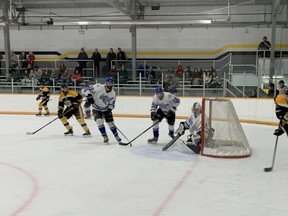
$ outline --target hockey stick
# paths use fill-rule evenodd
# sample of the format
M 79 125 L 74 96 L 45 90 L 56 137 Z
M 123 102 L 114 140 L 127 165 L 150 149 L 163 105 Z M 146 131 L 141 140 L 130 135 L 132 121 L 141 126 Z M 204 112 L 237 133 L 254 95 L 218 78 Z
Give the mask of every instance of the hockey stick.
M 272 166 L 270 167 L 264 168 L 264 172 L 269 172 L 273 170 L 275 160 L 277 147 L 278 141 L 278 137 L 280 136 L 276 136 L 276 140 L 275 145 L 273 156 L 272 162 Z M 281 122 L 280 120 L 278 127 L 278 129 L 281 125 Z
M 272 166 L 270 167 L 264 168 L 264 172 L 269 172 L 273 170 L 275 159 L 277 147 L 278 141 L 278 137 L 280 136 L 277 136 L 276 139 L 274 151 L 272 163 Z
M 125 133 L 121 133 L 123 132 L 117 127 L 115 126 L 117 125 L 114 125 L 121 134 L 129 143 L 132 148 L 132 144 L 130 140 L 129 142 L 129 139 L 123 134 Z
M 157 121 L 146 129 L 132 140 L 131 141 L 127 143 L 119 142 L 119 146 L 120 145 L 126 146 L 130 144 L 130 146 L 132 142 L 136 140 L 136 139 L 142 135 L 161 121 L 158 120 Z
M 54 119 L 49 122 L 40 128 L 33 132 L 28 132 L 25 134 L 29 135 L 33 135 L 47 126 L 58 119 L 58 117 Z
M 58 119 L 59 117 L 58 116 L 52 120 L 40 128 L 33 132 L 26 132 L 27 135 L 33 135 L 44 128 Z M 73 110 L 71 109 L 70 109 L 63 114 L 61 115 L 63 116 L 67 113 Z
M 177 134 L 178 135 L 174 137 L 167 145 L 162 148 L 162 151 L 165 151 L 169 148 L 178 140 L 181 135 Z

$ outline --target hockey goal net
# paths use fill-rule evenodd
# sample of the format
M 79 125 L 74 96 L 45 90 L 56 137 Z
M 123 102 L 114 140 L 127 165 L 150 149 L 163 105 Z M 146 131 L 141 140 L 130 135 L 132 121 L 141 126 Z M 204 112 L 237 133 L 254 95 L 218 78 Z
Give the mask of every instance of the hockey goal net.
M 239 120 L 231 100 L 226 99 L 210 98 L 202 98 L 202 125 L 201 137 L 205 137 L 201 141 L 201 154 L 207 156 L 223 158 L 238 158 L 249 157 L 251 154 L 251 149 L 242 127 Z

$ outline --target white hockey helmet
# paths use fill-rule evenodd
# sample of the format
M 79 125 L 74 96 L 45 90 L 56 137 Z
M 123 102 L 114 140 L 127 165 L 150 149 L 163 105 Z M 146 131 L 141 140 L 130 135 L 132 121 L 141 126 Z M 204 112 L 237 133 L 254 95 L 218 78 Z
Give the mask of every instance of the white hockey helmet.
M 193 114 L 195 115 L 196 118 L 201 112 L 202 107 L 200 103 L 196 102 L 195 102 L 192 107 L 191 109 Z

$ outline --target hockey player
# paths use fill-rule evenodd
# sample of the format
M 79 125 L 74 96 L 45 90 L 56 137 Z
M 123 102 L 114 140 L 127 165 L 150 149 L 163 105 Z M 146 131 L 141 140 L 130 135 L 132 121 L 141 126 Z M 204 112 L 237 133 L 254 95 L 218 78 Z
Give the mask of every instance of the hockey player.
M 187 138 L 186 145 L 193 151 L 197 154 L 199 154 L 201 149 L 201 130 L 202 132 L 201 124 L 202 116 L 201 111 L 201 107 L 200 103 L 196 102 L 192 105 L 191 111 L 192 111 L 191 115 L 187 118 L 185 122 L 180 122 L 179 127 L 176 131 L 176 135 L 177 133 L 181 137 L 185 132 L 185 130 L 189 130 L 189 134 Z M 214 129 L 209 126 L 206 115 L 205 117 L 206 121 L 205 119 L 206 124 L 204 127 L 204 134 L 207 140 L 209 135 L 212 139 L 212 137 L 214 133 Z
M 42 108 L 45 108 L 43 109 L 47 112 L 43 115 L 48 116 L 50 115 L 49 110 L 47 105 L 49 101 L 50 97 L 50 91 L 48 87 L 43 86 L 40 88 L 41 94 L 38 95 L 36 99 L 37 101 L 41 99 L 40 103 L 38 105 L 38 114 L 37 112 L 36 116 L 41 116 L 42 114 Z
M 275 130 L 274 135 L 279 136 L 286 132 L 286 133 L 288 137 L 288 90 L 287 88 L 284 92 L 284 94 L 279 94 L 275 99 L 276 108 L 275 110 L 277 118 L 280 120 L 280 124 L 278 129 Z
M 175 117 L 175 113 L 177 108 L 180 103 L 180 99 L 174 95 L 168 92 L 163 92 L 163 88 L 159 86 L 155 88 L 155 95 L 154 95 L 151 107 L 151 119 L 154 123 L 158 120 L 160 121 L 164 118 L 166 118 L 168 125 L 169 133 L 168 135 L 172 138 L 174 138 L 174 131 Z M 159 134 L 159 123 L 153 127 L 153 138 L 149 139 L 148 138 L 148 143 L 151 144 L 156 144 L 158 140 Z
M 88 89 L 88 87 L 85 83 L 83 87 L 83 88 L 80 93 L 84 100 L 85 100 L 84 107 L 84 112 L 86 116 L 84 117 L 87 119 L 91 118 L 91 106 L 94 102 L 93 96 L 91 92 Z
M 285 84 L 284 80 L 280 80 L 278 83 L 278 87 L 277 96 L 279 92 L 279 94 L 284 94 L 287 89 L 288 89 L 286 85 Z
M 109 141 L 104 124 L 104 118 L 116 140 L 120 143 L 121 139 L 118 134 L 116 126 L 115 127 L 112 111 L 114 109 L 116 100 L 116 94 L 113 88 L 114 81 L 112 77 L 106 77 L 105 82 L 105 84 L 96 84 L 92 86 L 89 86 L 89 90 L 92 92 L 93 96 L 94 102 L 92 105 L 92 110 L 94 118 L 98 126 L 98 128 L 104 140 L 104 143 L 108 143 Z
M 70 126 L 68 121 L 67 121 L 70 117 L 74 115 L 82 127 L 85 132 L 83 135 L 84 137 L 88 137 L 92 136 L 83 117 L 83 111 L 81 105 L 82 99 L 81 95 L 76 92 L 77 91 L 70 90 L 66 83 L 65 83 L 61 85 L 61 89 L 62 91 L 60 95 L 59 94 L 58 111 L 58 116 L 61 121 L 66 129 L 68 130 L 63 134 L 72 136 L 73 135 L 73 131 L 72 126 Z

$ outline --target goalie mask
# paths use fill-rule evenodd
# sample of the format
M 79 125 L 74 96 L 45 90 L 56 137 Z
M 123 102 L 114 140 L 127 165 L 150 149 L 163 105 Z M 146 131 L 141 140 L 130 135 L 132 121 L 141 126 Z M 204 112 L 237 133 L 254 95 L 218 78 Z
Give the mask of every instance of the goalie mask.
M 192 107 L 192 112 L 195 116 L 196 118 L 201 112 L 201 108 L 202 108 L 200 104 L 201 103 L 195 102 Z

